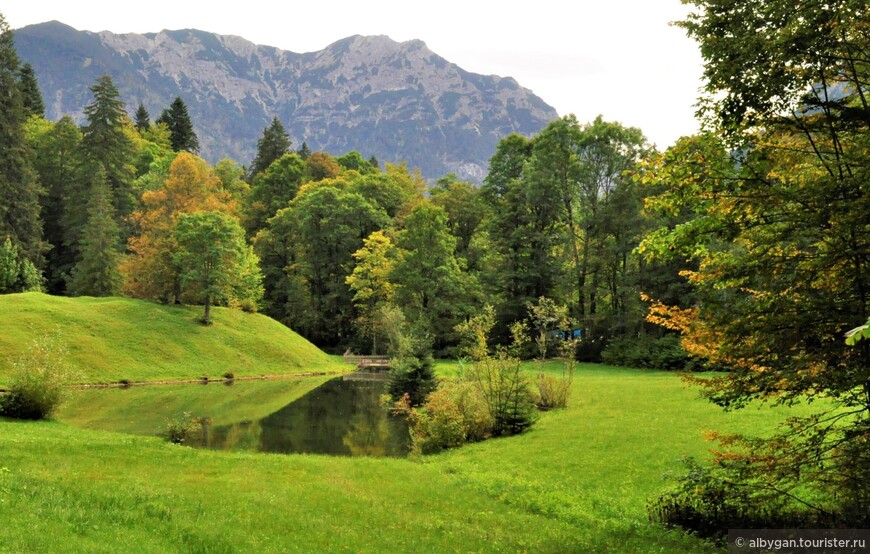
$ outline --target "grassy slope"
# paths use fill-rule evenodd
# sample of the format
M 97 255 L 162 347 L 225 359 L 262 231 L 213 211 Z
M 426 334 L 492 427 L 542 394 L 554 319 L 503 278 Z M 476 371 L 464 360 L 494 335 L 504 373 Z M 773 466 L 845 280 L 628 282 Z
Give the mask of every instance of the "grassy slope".
M 169 379 L 194 379 L 204 376 L 219 378 L 229 370 L 237 377 L 347 369 L 300 336 L 266 316 L 222 308 L 214 309 L 214 325 L 206 327 L 198 323 L 202 308 L 183 306 L 165 306 L 149 302 L 119 298 L 64 298 L 35 293 L 0 295 L 0 362 L 19 356 L 34 337 L 58 330 L 67 346 L 81 382 L 153 381 Z M 9 382 L 8 364 L 0 364 L 0 386 Z
M 690 537 L 647 524 L 644 504 L 663 487 L 661 476 L 682 454 L 705 455 L 704 429 L 766 433 L 786 414 L 781 410 L 750 410 L 726 414 L 702 400 L 673 374 L 584 365 L 575 377 L 569 408 L 544 414 L 537 426 L 522 436 L 483 442 L 417 462 L 410 460 L 359 459 L 210 452 L 169 445 L 155 439 L 78 429 L 58 423 L 0 422 L 0 551 L 101 551 L 270 552 L 296 551 L 401 552 L 495 551 L 566 552 L 709 552 L 715 549 Z

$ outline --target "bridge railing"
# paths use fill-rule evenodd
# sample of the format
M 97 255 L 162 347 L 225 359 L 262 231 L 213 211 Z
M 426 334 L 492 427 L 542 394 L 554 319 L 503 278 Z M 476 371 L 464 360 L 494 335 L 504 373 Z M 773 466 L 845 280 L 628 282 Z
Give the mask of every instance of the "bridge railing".
M 342 359 L 348 363 L 354 364 L 360 367 L 371 366 L 389 366 L 391 362 L 391 358 L 388 356 L 362 356 L 345 354 Z

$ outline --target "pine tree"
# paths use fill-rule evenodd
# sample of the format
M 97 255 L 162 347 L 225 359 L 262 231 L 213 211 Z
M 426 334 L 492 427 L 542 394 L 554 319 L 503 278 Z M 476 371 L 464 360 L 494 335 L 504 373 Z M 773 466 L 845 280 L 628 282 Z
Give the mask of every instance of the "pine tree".
M 22 256 L 39 268 L 43 265 L 42 253 L 44 249 L 42 238 L 42 226 L 39 215 L 40 211 L 39 198 L 40 190 L 31 167 L 23 129 L 27 115 L 18 81 L 19 73 L 19 60 L 14 47 L 14 37 L 4 17 L 0 13 L 0 239 L 9 237 Z
M 256 158 L 251 162 L 250 173 L 250 179 L 263 172 L 276 160 L 280 158 L 289 151 L 292 144 L 284 127 L 278 118 L 274 117 L 270 125 L 264 129 L 262 137 L 258 140 Z
M 32 126 L 46 127 L 43 132 L 29 132 L 29 146 L 33 155 L 33 165 L 45 194 L 40 198 L 44 237 L 49 247 L 46 256 L 46 289 L 49 294 L 65 294 L 70 272 L 75 263 L 77 255 L 67 242 L 67 229 L 65 225 L 70 218 L 65 213 L 65 209 L 72 209 L 81 214 L 82 226 L 86 217 L 80 203 L 88 196 L 83 192 L 88 190 L 82 184 L 83 151 L 81 147 L 82 135 L 80 128 L 68 115 L 53 124 L 44 120 L 28 122 Z
M 19 88 L 22 94 L 22 98 L 25 110 L 28 115 L 35 115 L 43 117 L 45 113 L 45 108 L 43 100 L 35 73 L 31 65 L 28 62 L 21 67 L 19 75 Z
M 150 119 L 150 115 L 142 103 L 140 103 L 134 116 L 135 120 L 135 127 L 140 133 L 150 128 L 151 124 Z
M 375 155 L 372 155 L 369 159 L 368 161 L 371 166 L 376 170 L 380 170 L 380 165 L 378 160 Z
M 300 157 L 304 160 L 307 160 L 312 153 L 312 152 L 307 144 L 304 140 L 300 148 L 297 152 Z
M 124 128 L 129 121 L 117 89 L 108 75 L 103 75 L 91 89 L 95 100 L 83 109 L 88 122 L 83 129 L 82 145 L 86 162 L 86 173 L 88 177 L 85 182 L 95 182 L 97 169 L 102 169 L 110 185 L 117 217 L 119 221 L 131 213 L 136 201 L 131 185 L 134 177 L 134 169 L 131 164 L 133 157 L 133 146 Z M 71 218 L 67 223 L 67 243 L 76 244 L 80 232 L 85 222 L 82 217 L 75 217 L 81 196 L 88 194 L 89 190 L 71 191 L 66 212 Z
M 165 109 L 157 121 L 159 123 L 166 123 L 169 128 L 171 135 L 171 143 L 173 150 L 177 152 L 182 150 L 194 153 L 198 152 L 199 148 L 198 138 L 195 132 L 185 103 L 180 97 L 176 97 L 169 108 Z
M 118 294 L 122 285 L 122 278 L 119 267 L 122 257 L 120 250 L 120 231 L 114 219 L 114 211 L 111 199 L 111 191 L 105 175 L 100 169 L 93 184 L 87 212 L 88 218 L 80 243 L 81 258 L 74 268 L 71 282 L 69 286 L 70 293 L 74 295 L 103 296 L 112 296 Z

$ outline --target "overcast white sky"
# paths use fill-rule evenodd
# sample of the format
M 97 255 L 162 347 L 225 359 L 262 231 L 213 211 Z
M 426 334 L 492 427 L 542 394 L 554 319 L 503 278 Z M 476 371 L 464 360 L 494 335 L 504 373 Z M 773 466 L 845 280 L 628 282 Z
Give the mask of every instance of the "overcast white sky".
M 13 29 L 55 19 L 81 30 L 143 33 L 186 28 L 241 36 L 253 42 L 296 52 L 316 51 L 345 36 L 383 34 L 400 41 L 420 38 L 436 53 L 467 70 L 478 73 L 511 76 L 555 108 L 561 116 L 573 112 L 582 123 L 602 114 L 606 119 L 641 128 L 648 138 L 663 149 L 680 137 L 697 131 L 693 108 L 700 86 L 701 60 L 696 46 L 681 29 L 667 25 L 671 21 L 682 19 L 687 10 L 678 0 L 528 0 L 475 1 L 443 0 L 427 3 L 387 0 L 280 2 L 261 0 L 212 1 L 150 0 L 140 3 L 56 0 L 0 0 L 0 9 Z

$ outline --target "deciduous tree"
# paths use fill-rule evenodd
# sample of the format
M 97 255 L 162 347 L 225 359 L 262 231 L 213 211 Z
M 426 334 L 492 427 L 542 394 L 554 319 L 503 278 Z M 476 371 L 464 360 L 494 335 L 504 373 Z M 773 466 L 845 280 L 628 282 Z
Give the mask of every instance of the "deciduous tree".
M 698 305 L 684 310 L 654 304 L 652 317 L 683 331 L 686 347 L 732 368 L 729 374 L 702 381 L 709 399 L 727 408 L 737 408 L 755 399 L 784 405 L 824 397 L 829 407 L 810 417 L 792 419 L 784 432 L 772 438 L 721 437 L 726 449 L 716 460 L 730 482 L 742 484 L 750 502 L 810 510 L 818 523 L 866 527 L 870 510 L 870 464 L 867 457 L 870 428 L 870 351 L 866 344 L 848 347 L 842 339 L 847 330 L 867 320 L 870 285 L 870 195 L 867 190 L 870 117 L 865 91 L 870 69 L 865 53 L 870 47 L 866 31 L 870 18 L 862 2 L 845 0 L 796 4 L 783 1 L 730 3 L 723 0 L 692 0 L 696 9 L 682 25 L 700 43 L 705 62 L 706 92 L 702 106 L 709 127 L 728 139 L 734 170 L 729 173 L 709 172 L 693 155 L 685 168 L 664 164 L 656 169 L 660 185 L 672 184 L 661 200 L 667 206 L 681 206 L 685 197 L 699 213 L 696 222 L 655 236 L 649 247 L 660 252 L 682 249 L 698 260 L 699 270 L 688 274 L 698 293 Z
M 178 250 L 172 257 L 179 267 L 182 285 L 194 297 L 201 301 L 204 306 L 202 322 L 207 325 L 211 324 L 211 306 L 217 302 L 229 302 L 243 287 L 239 288 L 239 278 L 244 274 L 243 269 L 251 270 L 252 265 L 249 260 L 255 260 L 249 246 L 245 244 L 244 232 L 236 219 L 224 213 L 218 212 L 195 212 L 180 215 L 174 231 L 174 237 L 178 245 Z

